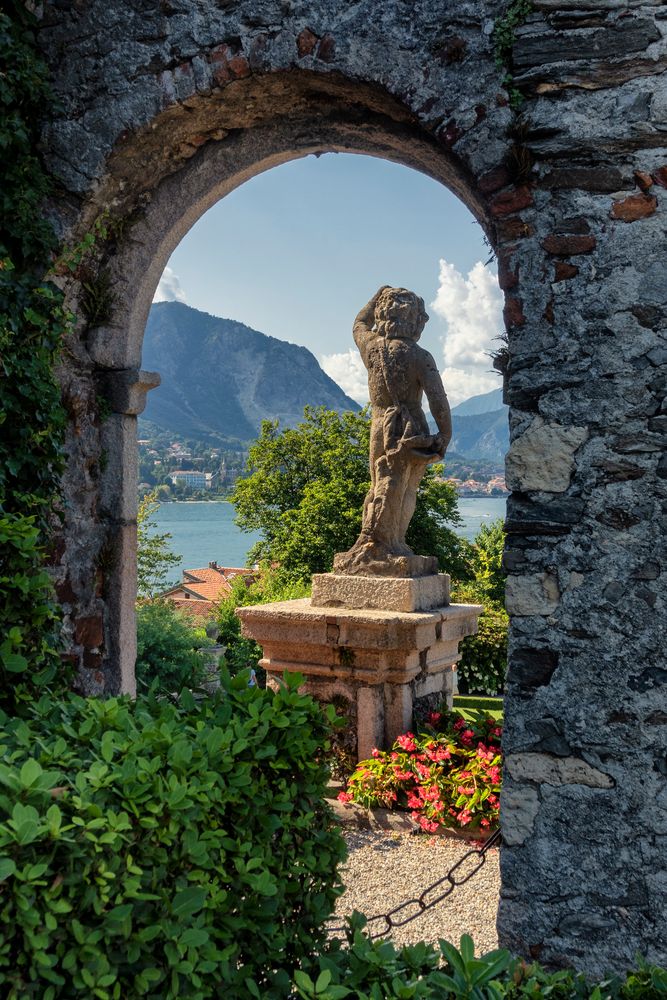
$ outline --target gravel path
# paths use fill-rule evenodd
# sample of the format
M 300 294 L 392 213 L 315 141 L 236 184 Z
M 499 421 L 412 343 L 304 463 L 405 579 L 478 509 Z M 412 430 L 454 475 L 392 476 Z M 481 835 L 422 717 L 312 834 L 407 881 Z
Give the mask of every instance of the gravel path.
M 339 899 L 336 911 L 338 916 L 345 917 L 355 909 L 369 916 L 384 912 L 408 898 L 419 895 L 422 890 L 442 876 L 468 851 L 475 845 L 445 837 L 348 829 L 344 833 L 349 852 L 348 860 L 341 870 L 346 890 Z M 461 935 L 467 932 L 474 940 L 477 954 L 483 954 L 498 947 L 495 925 L 500 883 L 497 847 L 487 850 L 485 865 L 464 885 L 456 887 L 449 897 L 405 926 L 392 931 L 391 940 L 398 946 L 423 940 L 437 945 L 438 939 L 443 938 L 458 945 Z

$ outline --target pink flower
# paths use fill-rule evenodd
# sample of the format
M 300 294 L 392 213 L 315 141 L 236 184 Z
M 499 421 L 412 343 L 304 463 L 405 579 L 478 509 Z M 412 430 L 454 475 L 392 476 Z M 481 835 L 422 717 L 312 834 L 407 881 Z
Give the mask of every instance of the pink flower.
M 422 805 L 421 799 L 412 793 L 409 793 L 407 799 L 407 804 L 408 808 L 413 809 L 420 809 Z
M 381 751 L 377 748 L 373 748 L 371 751 L 371 756 L 375 758 L 377 758 L 381 755 Z
M 407 733 L 398 737 L 396 742 L 403 750 L 410 751 L 414 751 L 416 748 L 416 744 L 414 740 L 414 734 L 408 731 Z
M 353 796 L 345 791 L 341 791 L 337 797 L 338 800 L 345 803 L 353 800 Z
M 428 717 L 429 723 L 434 726 L 438 724 L 442 717 L 442 713 L 438 712 L 431 712 Z
M 490 825 L 489 819 L 483 818 L 480 822 L 480 826 L 484 828 L 488 828 Z
M 500 771 L 499 767 L 495 766 L 488 769 L 486 773 L 489 779 L 495 784 L 500 783 Z
M 457 819 L 459 823 L 463 826 L 468 824 L 472 818 L 472 814 L 468 810 L 464 809 L 458 814 Z
M 438 824 L 429 820 L 423 816 L 419 816 L 417 820 L 422 829 L 426 832 L 436 832 L 438 828 Z
M 461 730 L 466 728 L 466 722 L 463 718 L 459 718 L 454 724 L 453 728 L 457 732 Z

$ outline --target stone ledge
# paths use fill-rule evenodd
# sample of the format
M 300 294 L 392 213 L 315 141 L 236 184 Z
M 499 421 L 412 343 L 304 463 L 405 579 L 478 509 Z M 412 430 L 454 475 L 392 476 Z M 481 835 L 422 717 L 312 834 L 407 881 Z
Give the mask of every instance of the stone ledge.
M 446 574 L 437 574 L 412 578 L 406 577 L 384 577 L 356 576 L 334 573 L 313 575 L 311 606 L 353 610 L 380 610 L 412 613 L 447 606 L 450 598 L 450 577 Z

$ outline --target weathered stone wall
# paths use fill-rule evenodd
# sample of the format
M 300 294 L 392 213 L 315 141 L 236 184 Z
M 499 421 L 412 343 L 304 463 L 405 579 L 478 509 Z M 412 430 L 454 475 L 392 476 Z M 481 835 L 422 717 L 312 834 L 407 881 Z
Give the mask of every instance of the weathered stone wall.
M 45 6 L 41 35 L 64 110 L 45 130 L 45 156 L 60 186 L 51 211 L 63 234 L 78 240 L 107 209 L 112 225 L 91 262 L 93 277 L 108 276 L 116 297 L 102 325 L 78 330 L 62 368 L 64 395 L 71 416 L 66 518 L 56 572 L 82 689 L 98 693 L 131 687 L 135 482 L 134 426 L 145 379 L 139 375 L 143 327 L 153 292 L 168 255 L 199 214 L 246 178 L 292 157 L 334 149 L 371 153 L 422 169 L 457 192 L 483 225 L 498 253 L 510 353 L 507 393 L 511 409 L 508 599 L 512 622 L 503 816 L 501 939 L 512 948 L 553 964 L 573 962 L 593 973 L 629 965 L 637 949 L 667 964 L 667 729 L 662 514 L 667 463 L 664 457 L 667 167 L 667 8 L 658 0 L 539 0 L 513 46 L 515 82 L 527 94 L 519 118 L 511 111 L 491 47 L 492 24 L 507 12 L 504 0 L 405 2 L 401 0 L 299 0 L 82 2 Z M 75 305 L 82 289 L 72 281 L 69 296 Z

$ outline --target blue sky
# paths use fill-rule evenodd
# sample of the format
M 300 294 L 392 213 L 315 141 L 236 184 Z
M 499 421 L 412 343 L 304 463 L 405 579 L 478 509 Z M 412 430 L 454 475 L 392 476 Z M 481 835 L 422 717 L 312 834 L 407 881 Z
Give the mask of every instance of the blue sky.
M 403 285 L 423 296 L 431 318 L 420 341 L 436 358 L 453 404 L 499 385 L 485 353 L 502 328 L 495 265 L 483 266 L 489 255 L 481 228 L 463 204 L 442 185 L 409 168 L 367 156 L 328 154 L 292 161 L 251 179 L 217 204 L 198 221 L 174 252 L 156 295 L 157 299 L 176 298 L 204 311 L 241 321 L 267 334 L 308 347 L 332 377 L 361 402 L 365 394 L 365 374 L 353 344 L 351 330 L 356 313 L 381 284 Z

